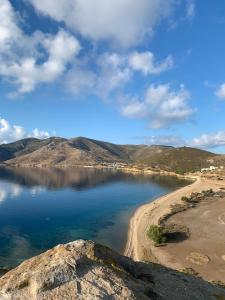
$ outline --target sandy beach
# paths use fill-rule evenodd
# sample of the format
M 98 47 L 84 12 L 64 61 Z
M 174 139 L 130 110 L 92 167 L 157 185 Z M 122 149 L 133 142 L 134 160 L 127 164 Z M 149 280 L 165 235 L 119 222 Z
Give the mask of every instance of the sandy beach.
M 181 203 L 181 196 L 189 196 L 193 192 L 200 192 L 203 190 L 212 189 L 216 191 L 225 186 L 225 184 L 209 178 L 198 176 L 196 176 L 194 182 L 189 185 L 179 189 L 156 200 L 148 204 L 142 206 L 137 209 L 131 219 L 130 222 L 128 234 L 128 238 L 125 250 L 125 255 L 131 257 L 137 261 L 152 261 L 163 265 L 169 267 L 180 270 L 184 267 L 180 262 L 175 259 L 171 260 L 170 254 L 166 252 L 166 247 L 155 247 L 152 241 L 147 237 L 147 232 L 151 224 L 159 225 L 158 224 L 159 219 L 170 211 L 170 206 L 172 205 Z

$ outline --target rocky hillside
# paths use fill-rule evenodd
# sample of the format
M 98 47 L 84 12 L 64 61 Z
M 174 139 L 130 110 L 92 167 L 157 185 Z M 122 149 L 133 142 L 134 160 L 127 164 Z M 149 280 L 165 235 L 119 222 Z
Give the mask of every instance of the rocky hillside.
M 209 165 L 210 163 L 209 159 L 217 156 L 210 152 L 188 147 L 183 147 L 177 148 L 165 146 L 143 146 L 140 148 L 131 155 L 133 161 L 149 165 L 153 167 L 160 168 L 164 170 L 173 171 L 180 173 L 184 171 L 192 171 L 199 170 L 204 167 Z
M 208 166 L 212 158 L 217 157 L 213 153 L 197 149 L 187 147 L 177 148 L 165 146 L 128 145 L 119 145 L 85 138 L 81 137 L 72 139 L 66 139 L 53 137 L 44 140 L 40 140 L 32 138 L 26 139 L 5 145 L 0 145 L 0 161 L 8 165 L 33 166 L 37 166 L 50 167 L 48 166 L 60 167 L 77 166 L 119 162 L 126 163 L 135 163 L 144 164 L 151 167 L 158 168 L 170 171 L 182 172 L 187 171 L 195 171 Z
M 202 280 L 155 264 L 135 263 L 131 259 L 124 257 L 105 247 L 89 241 L 78 240 L 65 245 L 60 245 L 36 257 L 29 259 L 13 270 L 10 271 L 0 278 L 0 300 L 16 300 L 14 299 L 26 300 L 36 299 L 41 300 L 67 300 L 112 299 L 125 300 L 129 299 L 180 300 L 225 300 L 225 289 L 210 284 Z
M 31 143 L 30 138 L 28 144 L 26 140 L 22 140 L 21 145 L 25 147 L 23 148 L 14 147 L 14 143 L 10 144 L 11 156 L 9 159 L 3 159 L 3 161 L 7 161 L 7 164 L 13 164 L 25 166 L 35 165 L 48 166 L 60 166 L 83 165 L 103 163 L 122 162 L 130 162 L 129 155 L 124 151 L 123 147 L 109 143 L 78 137 L 80 138 L 70 139 L 51 138 L 44 140 L 36 140 Z M 10 147 L 7 145 L 2 145 L 4 150 Z M 0 157 L 4 157 L 5 155 L 0 154 Z M 2 153 L 1 148 L 0 149 L 0 153 Z
M 52 143 L 57 144 L 58 144 L 67 140 L 66 139 L 54 137 L 42 140 L 34 138 L 28 138 L 17 141 L 12 143 L 0 145 L 0 161 L 4 161 L 8 160 L 28 154 L 29 154 L 43 147 Z

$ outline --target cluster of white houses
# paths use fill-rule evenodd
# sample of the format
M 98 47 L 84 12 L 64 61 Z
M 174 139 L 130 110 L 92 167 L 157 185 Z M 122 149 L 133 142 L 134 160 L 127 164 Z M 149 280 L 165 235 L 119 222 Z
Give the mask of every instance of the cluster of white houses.
M 222 169 L 225 167 L 221 166 L 219 167 L 213 166 L 211 166 L 207 168 L 202 168 L 201 171 L 202 173 L 206 172 L 210 172 L 214 171 L 218 169 Z

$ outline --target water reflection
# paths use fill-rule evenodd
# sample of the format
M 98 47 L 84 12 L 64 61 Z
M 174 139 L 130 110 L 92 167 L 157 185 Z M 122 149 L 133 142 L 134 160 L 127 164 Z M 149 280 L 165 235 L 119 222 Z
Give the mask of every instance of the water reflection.
M 60 189 L 66 187 L 70 187 L 77 190 L 85 189 L 109 183 L 110 182 L 117 182 L 123 180 L 133 182 L 148 182 L 151 180 L 160 185 L 167 187 L 169 186 L 174 187 L 174 185 L 182 186 L 187 181 L 179 179 L 175 176 L 167 176 L 139 174 L 130 174 L 114 170 L 87 168 L 56 169 L 20 168 L 0 168 L 0 180 L 4 180 L 16 183 L 15 188 L 20 186 L 33 187 L 33 193 L 39 192 L 37 188 L 41 186 L 40 191 L 45 187 L 49 189 Z
M 104 170 L 84 168 L 78 169 L 26 169 L 0 168 L 0 266 L 15 266 L 23 260 L 46 250 L 60 243 L 65 243 L 79 238 L 92 239 L 110 246 L 118 251 L 122 251 L 125 243 L 129 219 L 135 208 L 143 203 L 160 196 L 180 186 L 187 184 L 185 180 L 179 180 L 175 177 L 168 177 L 126 174 L 115 170 Z
M 14 198 L 18 197 L 21 193 L 22 191 L 22 187 L 20 185 L 12 183 L 6 182 L 7 183 L 3 182 L 0 181 L 0 205 L 7 197 Z

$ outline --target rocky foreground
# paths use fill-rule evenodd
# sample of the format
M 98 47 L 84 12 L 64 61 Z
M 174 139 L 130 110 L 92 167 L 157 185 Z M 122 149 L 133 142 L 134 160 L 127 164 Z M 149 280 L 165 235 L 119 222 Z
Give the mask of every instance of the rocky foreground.
M 109 248 L 96 244 L 91 241 L 78 240 L 64 245 L 60 245 L 40 255 L 26 261 L 16 268 L 10 271 L 0 278 L 0 299 L 25 300 L 48 300 L 99 299 L 165 299 L 169 300 L 184 299 L 192 300 L 196 299 L 201 300 L 206 300 L 214 299 L 221 300 L 225 299 L 225 289 L 214 286 L 200 279 L 154 264 L 147 264 L 133 261 L 116 253 Z

